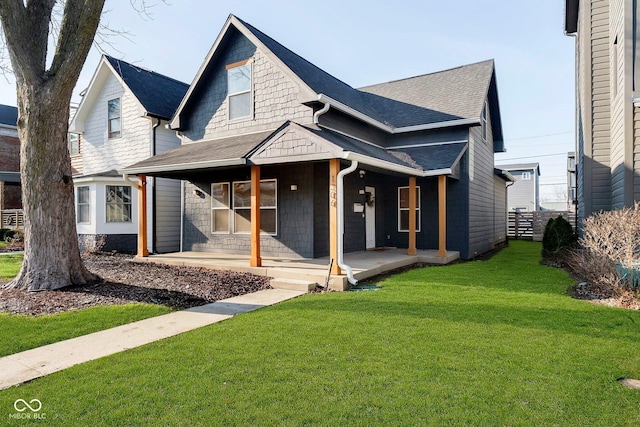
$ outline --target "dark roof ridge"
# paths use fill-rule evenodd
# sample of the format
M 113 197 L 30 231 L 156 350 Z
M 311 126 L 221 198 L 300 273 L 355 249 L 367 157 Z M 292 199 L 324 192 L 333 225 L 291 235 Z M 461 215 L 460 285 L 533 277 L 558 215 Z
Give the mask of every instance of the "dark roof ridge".
M 494 58 L 462 65 L 446 69 L 418 75 L 401 78 L 384 82 L 376 83 L 361 87 L 355 89 L 357 90 L 363 90 L 370 87 L 399 82 L 432 75 L 448 72 L 472 66 L 486 63 L 491 62 L 495 62 Z
M 132 68 L 152 74 L 165 79 L 170 80 L 188 87 L 189 84 L 176 79 L 166 75 L 157 72 L 128 62 L 121 59 L 116 58 L 109 55 L 103 54 L 104 57 L 114 66 L 112 61 L 124 63 L 125 64 Z
M 308 64 L 313 67 L 337 81 L 355 90 L 357 90 L 347 83 L 324 70 L 295 52 L 285 46 L 279 42 L 250 24 L 238 17 L 234 15 L 233 16 L 244 25 L 249 28 L 252 32 L 256 32 L 269 39 L 279 46 L 297 57 Z

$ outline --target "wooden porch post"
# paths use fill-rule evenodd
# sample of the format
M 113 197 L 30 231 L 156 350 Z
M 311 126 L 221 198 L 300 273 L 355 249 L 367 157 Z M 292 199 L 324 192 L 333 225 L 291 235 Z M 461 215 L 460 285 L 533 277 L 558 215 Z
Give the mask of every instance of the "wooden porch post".
M 416 177 L 413 176 L 409 178 L 409 225 L 408 244 L 408 248 L 407 255 L 416 255 L 416 211 L 417 207 L 416 192 Z
M 260 252 L 260 232 L 261 228 L 260 219 L 260 166 L 253 165 L 251 168 L 251 251 L 250 266 L 254 267 L 258 267 L 262 266 Z
M 341 274 L 341 270 L 338 264 L 338 218 L 337 195 L 337 176 L 340 170 L 340 159 L 330 159 L 329 164 L 329 235 L 330 257 L 333 261 L 331 273 L 337 275 Z
M 446 247 L 446 229 L 447 225 L 446 214 L 446 181 L 447 177 L 444 175 L 440 175 L 438 178 L 438 191 L 439 213 L 439 242 L 438 257 L 444 258 L 447 252 Z
M 138 221 L 139 225 L 138 230 L 138 246 L 137 257 L 148 257 L 149 253 L 147 243 L 147 189 L 146 185 L 147 183 L 145 175 L 138 175 Z

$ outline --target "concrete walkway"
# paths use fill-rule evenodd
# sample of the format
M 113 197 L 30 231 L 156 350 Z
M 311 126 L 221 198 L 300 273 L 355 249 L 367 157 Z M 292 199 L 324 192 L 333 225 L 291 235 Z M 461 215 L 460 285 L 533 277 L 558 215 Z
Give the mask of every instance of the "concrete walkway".
M 218 301 L 213 303 L 147 319 L 29 350 L 0 358 L 0 390 L 8 388 L 70 367 L 82 363 L 120 352 L 228 319 L 234 315 L 251 311 L 302 295 L 303 292 L 279 289 L 270 289 Z

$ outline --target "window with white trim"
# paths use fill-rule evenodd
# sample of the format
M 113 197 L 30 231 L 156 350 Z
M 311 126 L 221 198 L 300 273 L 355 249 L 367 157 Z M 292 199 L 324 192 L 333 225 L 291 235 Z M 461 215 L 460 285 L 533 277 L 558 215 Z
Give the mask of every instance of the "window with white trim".
M 481 117 L 481 127 L 482 137 L 483 141 L 487 141 L 487 106 L 486 102 L 483 106 Z
M 223 183 L 215 183 L 211 184 L 211 196 L 212 222 L 211 227 L 212 233 L 230 233 L 230 192 L 229 194 L 230 184 L 228 181 Z
M 250 117 L 252 112 L 252 69 L 251 64 L 248 60 L 238 63 L 227 65 L 228 98 L 229 120 L 241 119 Z
M 243 234 L 251 232 L 251 181 L 241 181 L 239 182 L 233 182 L 233 229 L 235 234 Z M 261 232 L 266 234 L 277 235 L 277 179 L 260 180 L 260 218 Z
M 132 222 L 132 207 L 131 186 L 116 186 L 106 185 L 106 222 Z
M 77 155 L 80 154 L 80 134 L 71 132 L 68 134 L 69 138 L 69 152 L 71 156 Z
M 121 137 L 121 111 L 120 98 L 116 98 L 108 101 L 108 139 Z
M 398 187 L 398 232 L 409 232 L 409 186 L 406 187 Z M 420 187 L 416 185 L 416 231 L 421 232 L 420 209 Z
M 90 186 L 80 186 L 76 188 L 76 201 L 77 211 L 76 215 L 77 223 L 90 223 Z
M 522 180 L 531 180 L 531 172 L 525 171 L 527 172 L 522 172 L 521 177 Z

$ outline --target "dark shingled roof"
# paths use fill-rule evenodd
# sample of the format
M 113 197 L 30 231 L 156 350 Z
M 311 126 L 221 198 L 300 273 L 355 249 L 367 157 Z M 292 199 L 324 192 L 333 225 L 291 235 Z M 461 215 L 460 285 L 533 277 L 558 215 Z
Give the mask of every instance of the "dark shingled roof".
M 461 67 L 446 71 L 388 83 L 356 89 L 336 78 L 290 50 L 249 24 L 237 18 L 241 23 L 316 93 L 325 95 L 379 122 L 395 127 L 402 127 L 434 123 L 466 118 L 479 118 L 493 72 L 493 60 L 486 61 Z
M 82 175 L 77 175 L 73 177 L 75 178 L 85 178 L 98 177 L 113 178 L 117 178 L 123 176 L 116 170 L 109 170 L 101 172 Z
M 124 169 L 135 169 L 159 166 L 168 166 L 222 160 L 236 159 L 245 157 L 255 148 L 273 133 L 273 129 L 271 131 L 249 134 L 193 143 L 186 144 L 129 166 Z
M 10 106 L 6 105 L 0 105 L 0 124 L 12 126 L 16 126 L 17 124 L 18 111 L 17 107 Z
M 454 167 L 456 162 L 467 147 L 467 142 L 458 142 L 460 143 L 438 144 L 429 145 L 413 148 L 405 148 L 398 151 L 408 154 L 423 170 L 440 170 Z
M 143 106 L 149 115 L 166 120 L 170 120 L 188 89 L 190 85 L 171 78 L 133 65 L 121 60 L 105 55 L 105 57 L 114 69 L 121 77 L 125 83 Z

